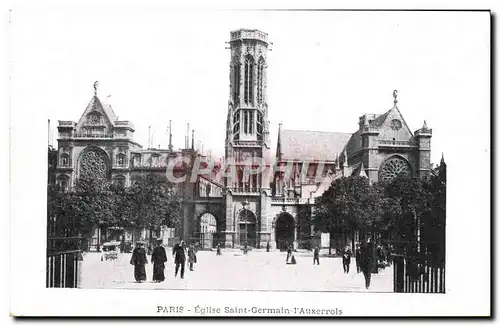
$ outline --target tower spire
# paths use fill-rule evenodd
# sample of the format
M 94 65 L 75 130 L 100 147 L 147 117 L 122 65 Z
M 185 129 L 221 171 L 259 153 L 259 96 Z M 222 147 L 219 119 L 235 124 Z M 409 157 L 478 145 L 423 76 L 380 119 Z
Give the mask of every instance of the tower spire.
M 172 143 L 172 120 L 169 120 L 169 143 L 168 147 L 171 152 L 173 148 Z
M 194 150 L 194 135 L 195 131 L 193 128 L 192 132 L 191 145 L 191 149 Z
M 151 125 L 149 125 L 148 130 L 148 149 L 151 148 Z

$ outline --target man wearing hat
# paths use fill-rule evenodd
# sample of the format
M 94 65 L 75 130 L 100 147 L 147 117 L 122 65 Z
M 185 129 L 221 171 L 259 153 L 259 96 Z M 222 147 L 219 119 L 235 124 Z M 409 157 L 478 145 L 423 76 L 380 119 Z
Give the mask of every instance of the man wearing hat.
M 158 239 L 157 241 L 157 245 L 154 249 L 152 253 L 151 260 L 153 263 L 153 281 L 158 282 L 163 282 L 165 279 L 164 271 L 165 267 L 165 262 L 167 261 L 167 257 L 165 249 L 162 244 L 162 239 Z
M 144 281 L 146 281 L 146 275 L 145 264 L 149 263 L 147 262 L 146 252 L 144 248 L 144 243 L 139 241 L 138 243 L 137 241 L 137 246 L 134 250 L 131 257 L 130 264 L 134 265 L 134 276 L 136 281 L 140 283 Z
M 174 256 L 175 270 L 175 277 L 176 277 L 178 273 L 179 267 L 181 268 L 181 277 L 183 280 L 184 276 L 185 266 L 186 256 L 184 244 L 184 240 L 181 240 L 179 244 L 178 242 L 173 248 L 172 255 Z

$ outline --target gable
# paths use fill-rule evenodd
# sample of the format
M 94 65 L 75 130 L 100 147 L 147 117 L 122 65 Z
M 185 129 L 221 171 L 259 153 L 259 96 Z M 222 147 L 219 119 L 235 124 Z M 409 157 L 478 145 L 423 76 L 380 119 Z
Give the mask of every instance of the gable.
M 398 108 L 394 107 L 383 115 L 383 121 L 377 121 L 380 125 L 376 127 L 380 130 L 379 139 L 408 141 L 412 139 L 413 135 Z M 374 122 L 378 120 L 376 119 Z
M 113 132 L 113 125 L 116 118 L 112 110 L 110 105 L 106 104 L 102 104 L 100 100 L 95 96 L 93 97 L 76 125 L 76 132 L 79 134 L 107 134 Z

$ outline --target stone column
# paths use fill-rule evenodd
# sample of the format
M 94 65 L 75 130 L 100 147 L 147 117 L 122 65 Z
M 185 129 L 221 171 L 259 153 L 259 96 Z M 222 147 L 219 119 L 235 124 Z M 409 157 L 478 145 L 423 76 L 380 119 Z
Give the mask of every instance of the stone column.
M 253 77 L 251 82 L 252 82 L 253 96 L 252 97 L 252 106 L 257 106 L 257 89 L 258 71 L 258 60 L 256 60 L 253 65 Z
M 225 243 L 225 248 L 233 248 L 234 246 L 234 234 L 235 234 L 233 226 L 234 221 L 233 202 L 232 197 L 232 193 L 228 191 L 226 194 L 226 230 L 222 232 L 224 237 Z
M 293 248 L 294 250 L 298 249 L 298 218 L 294 218 L 295 225 L 294 226 L 294 233 Z
M 270 199 L 266 193 L 262 191 L 260 198 L 260 232 L 259 230 L 260 246 L 262 248 L 266 248 L 268 240 L 271 242 L 271 233 L 269 225 L 269 218 L 268 213 L 269 215 Z M 273 249 L 273 244 L 270 242 L 270 244 Z
M 273 225 L 273 222 L 275 218 L 273 215 L 272 219 L 270 216 L 269 229 L 269 231 L 270 245 L 272 249 L 276 249 L 276 240 L 275 235 L 276 237 L 275 225 Z

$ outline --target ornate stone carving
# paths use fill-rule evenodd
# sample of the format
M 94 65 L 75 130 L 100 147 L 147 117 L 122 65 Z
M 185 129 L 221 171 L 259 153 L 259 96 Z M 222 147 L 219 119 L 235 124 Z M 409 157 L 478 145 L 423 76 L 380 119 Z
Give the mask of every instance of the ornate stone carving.
M 380 179 L 384 182 L 388 182 L 392 181 L 395 177 L 403 175 L 403 176 L 407 176 L 411 175 L 410 165 L 403 159 L 399 157 L 393 157 L 386 161 L 382 167 L 380 173 Z
M 396 130 L 397 130 L 401 129 L 402 125 L 401 121 L 397 119 L 393 119 L 391 122 L 391 129 Z

